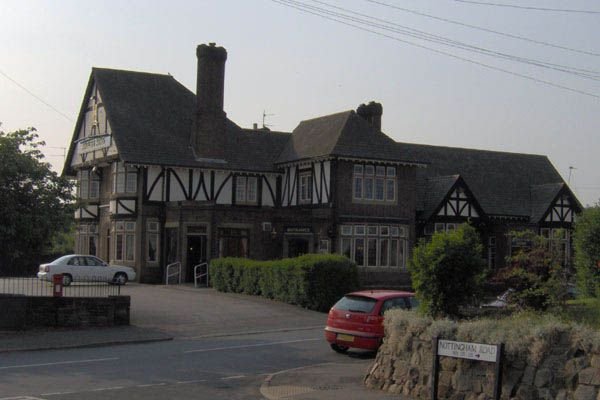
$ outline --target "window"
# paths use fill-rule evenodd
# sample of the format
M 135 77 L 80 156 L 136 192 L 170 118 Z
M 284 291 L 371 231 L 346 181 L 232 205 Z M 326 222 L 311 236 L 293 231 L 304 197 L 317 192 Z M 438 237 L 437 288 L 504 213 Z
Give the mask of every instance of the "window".
M 403 226 L 375 225 L 354 225 L 353 230 L 351 225 L 342 225 L 340 228 L 341 235 L 339 249 L 340 254 L 344 255 L 354 261 L 358 266 L 365 267 L 385 267 L 406 268 L 406 257 L 407 241 L 406 237 L 407 227 Z
M 319 253 L 323 253 L 325 254 L 329 253 L 329 239 L 321 239 L 319 242 Z
M 540 228 L 540 235 L 544 237 L 548 242 L 548 246 L 556 250 L 560 258 L 560 262 L 563 266 L 569 263 L 571 254 L 570 249 L 570 233 L 567 229 L 547 228 Z
M 236 198 L 235 200 L 236 204 L 257 204 L 257 177 L 249 176 L 236 176 Z
M 159 261 L 158 257 L 159 241 L 159 223 L 155 221 L 148 221 L 147 224 L 147 259 L 148 262 L 155 262 Z
M 117 221 L 115 224 L 115 260 L 120 261 L 135 261 L 135 222 L 127 221 Z
M 112 164 L 113 184 L 113 193 L 137 193 L 137 168 L 135 167 L 126 165 L 122 162 L 116 162 Z
M 77 188 L 77 194 L 80 199 L 96 199 L 99 197 L 100 181 L 100 176 L 96 173 L 91 170 L 80 170 L 77 174 L 78 181 Z
M 396 198 L 396 168 L 382 166 L 355 164 L 353 170 L 353 199 L 362 201 L 387 202 L 394 202 Z
M 299 175 L 299 203 L 310 203 L 312 200 L 312 176 L 311 172 L 304 172 Z
M 491 268 L 495 268 L 496 266 L 496 236 L 492 236 L 488 238 L 488 267 Z
M 221 228 L 218 230 L 219 240 L 219 257 L 241 257 L 246 258 L 249 256 L 248 249 L 248 241 L 249 233 L 247 229 Z
M 96 224 L 80 224 L 77 230 L 76 237 L 76 249 L 78 253 L 82 254 L 97 255 L 98 239 L 98 228 Z
M 352 248 L 351 243 L 352 245 L 352 239 L 350 238 L 345 237 L 341 239 L 341 244 L 340 253 L 348 258 L 352 259 Z

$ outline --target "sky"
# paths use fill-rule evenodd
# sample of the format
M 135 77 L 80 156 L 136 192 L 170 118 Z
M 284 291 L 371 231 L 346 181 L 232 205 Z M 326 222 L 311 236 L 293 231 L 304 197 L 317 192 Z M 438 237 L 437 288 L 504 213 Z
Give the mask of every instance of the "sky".
M 446 146 L 547 155 L 584 206 L 600 201 L 600 41 L 600 0 L 319 0 L 111 1 L 74 1 L 0 0 L 0 129 L 6 132 L 33 126 L 46 143 L 45 153 L 56 171 L 61 170 L 92 67 L 100 67 L 170 74 L 190 90 L 195 91 L 197 61 L 195 51 L 197 44 L 215 42 L 228 50 L 225 83 L 225 110 L 229 118 L 244 128 L 264 121 L 272 130 L 291 131 L 303 120 L 352 109 L 365 102 L 376 101 L 383 103 L 382 130 L 397 141 Z

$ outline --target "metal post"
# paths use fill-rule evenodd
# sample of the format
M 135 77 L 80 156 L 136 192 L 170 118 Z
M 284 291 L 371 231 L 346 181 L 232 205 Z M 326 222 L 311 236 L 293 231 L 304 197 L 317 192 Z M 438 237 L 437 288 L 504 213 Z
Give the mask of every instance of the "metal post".
M 504 344 L 500 343 L 497 347 L 496 361 L 495 366 L 496 368 L 494 390 L 494 400 L 500 400 L 502 385 L 502 363 Z
M 438 343 L 439 339 L 437 336 L 432 339 L 432 351 L 433 357 L 431 389 L 431 400 L 437 400 L 438 384 L 439 363 L 438 348 Z

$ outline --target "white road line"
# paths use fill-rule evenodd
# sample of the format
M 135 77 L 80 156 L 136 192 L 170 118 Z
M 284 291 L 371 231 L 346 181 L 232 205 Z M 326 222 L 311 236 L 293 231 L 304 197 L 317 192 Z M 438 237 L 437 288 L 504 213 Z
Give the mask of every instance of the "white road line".
M 200 383 L 207 382 L 206 378 L 201 380 L 196 380 L 182 381 L 174 382 L 177 384 L 189 384 Z
M 137 385 L 136 387 L 141 388 L 157 386 L 163 386 L 167 384 L 164 382 L 162 383 L 144 384 Z
M 124 387 L 122 386 L 117 386 L 113 387 L 99 388 L 88 390 L 91 392 L 107 391 L 112 390 L 117 390 L 124 389 Z
M 13 369 L 23 368 L 38 367 L 58 365 L 78 364 L 87 363 L 101 362 L 110 361 L 114 361 L 120 359 L 117 357 L 113 358 L 91 359 L 83 360 L 63 361 L 50 363 L 30 364 L 22 365 L 8 366 L 0 367 L 0 370 Z
M 230 380 L 241 379 L 247 377 L 244 375 L 238 375 L 236 376 L 222 377 L 221 380 Z
M 39 395 L 41 396 L 52 396 L 74 394 L 79 393 L 75 391 L 68 391 L 66 392 L 61 392 L 45 393 Z
M 322 338 L 314 338 L 312 339 L 305 339 L 285 341 L 273 342 L 264 343 L 247 345 L 233 346 L 215 348 L 201 349 L 184 351 L 185 354 L 190 353 L 196 353 L 217 351 L 230 350 L 249 348 L 264 347 L 277 345 L 282 344 L 287 344 L 305 342 L 323 340 Z

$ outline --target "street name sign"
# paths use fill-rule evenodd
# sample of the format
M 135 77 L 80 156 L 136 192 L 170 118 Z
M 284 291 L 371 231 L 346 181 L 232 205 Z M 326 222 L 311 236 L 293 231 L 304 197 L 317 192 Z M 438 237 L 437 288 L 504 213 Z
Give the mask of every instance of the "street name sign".
M 457 358 L 469 359 L 478 361 L 493 362 L 497 362 L 497 356 L 498 346 L 494 345 L 475 343 L 453 341 L 440 339 L 438 342 L 438 356 L 445 356 Z

